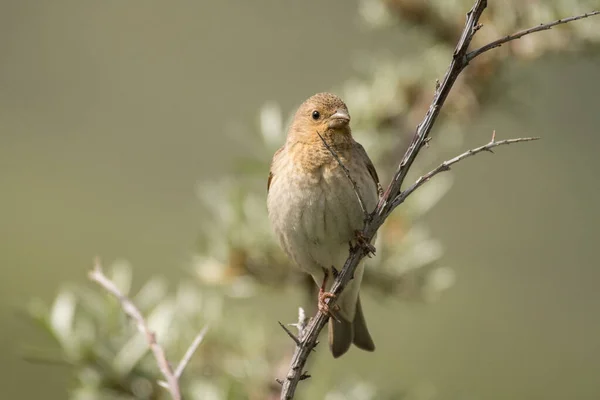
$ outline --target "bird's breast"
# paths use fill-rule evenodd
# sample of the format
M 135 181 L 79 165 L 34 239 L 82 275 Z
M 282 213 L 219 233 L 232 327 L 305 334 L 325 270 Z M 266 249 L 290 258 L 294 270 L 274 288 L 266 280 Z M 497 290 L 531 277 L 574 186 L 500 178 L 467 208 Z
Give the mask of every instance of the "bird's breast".
M 354 236 L 354 231 L 362 228 L 364 223 L 364 215 L 352 185 L 345 173 L 336 160 L 308 169 L 290 157 L 283 157 L 277 165 L 276 177 L 272 182 L 268 197 L 268 209 L 271 222 L 284 250 L 301 265 L 308 263 L 307 257 L 321 266 L 328 267 L 337 264 L 340 258 L 344 259 L 348 251 L 348 243 Z M 377 190 L 375 184 L 366 167 L 357 160 L 345 158 L 342 161 L 355 181 L 368 212 L 375 208 L 377 200 Z

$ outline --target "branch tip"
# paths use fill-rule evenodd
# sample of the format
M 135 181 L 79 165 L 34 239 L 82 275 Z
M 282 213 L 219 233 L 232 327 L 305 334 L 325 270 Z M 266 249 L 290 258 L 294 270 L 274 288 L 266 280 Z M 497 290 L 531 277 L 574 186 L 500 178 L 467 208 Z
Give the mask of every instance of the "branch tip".
M 555 26 L 568 23 L 600 14 L 600 10 L 598 10 L 574 16 L 560 19 L 547 23 L 542 23 L 533 27 L 519 31 L 513 34 L 507 35 L 475 50 L 471 51 L 466 54 L 466 59 L 468 63 L 480 55 L 488 51 L 501 46 L 506 43 L 516 40 L 533 33 L 551 29 Z

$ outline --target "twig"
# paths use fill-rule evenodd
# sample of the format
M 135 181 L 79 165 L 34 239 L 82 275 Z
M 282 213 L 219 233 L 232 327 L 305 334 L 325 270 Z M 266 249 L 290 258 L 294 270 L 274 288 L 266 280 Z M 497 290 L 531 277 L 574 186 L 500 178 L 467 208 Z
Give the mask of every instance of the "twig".
M 181 395 L 177 377 L 175 375 L 167 359 L 163 348 L 157 343 L 155 333 L 150 330 L 144 318 L 141 313 L 133 303 L 124 295 L 120 291 L 112 281 L 104 275 L 100 262 L 96 260 L 94 268 L 89 274 L 89 278 L 101 286 L 112 295 L 117 298 L 121 305 L 124 312 L 135 321 L 140 332 L 145 335 L 147 341 L 153 353 L 160 370 L 167 382 L 169 392 L 174 400 L 181 400 Z
M 541 24 L 537 26 L 517 32 L 511 35 L 508 35 L 470 52 L 466 56 L 468 62 L 472 60 L 476 57 L 492 49 L 499 47 L 507 42 L 515 40 L 532 33 L 551 29 L 555 26 L 586 18 L 600 14 L 600 11 L 594 11 L 592 12 L 567 18 L 559 19 L 549 23 Z
M 365 222 L 369 217 L 369 213 L 366 208 L 363 200 L 358 189 L 357 183 L 352 177 L 347 167 L 343 164 L 341 160 L 333 148 L 329 145 L 321 134 L 317 130 L 317 133 L 320 138 L 325 146 L 337 161 L 339 165 L 343 170 L 346 176 L 350 182 L 352 186 L 364 216 Z
M 135 321 L 138 329 L 145 337 L 152 352 L 159 368 L 166 381 L 166 382 L 159 381 L 160 386 L 167 388 L 174 400 L 181 400 L 181 393 L 178 380 L 193 354 L 203 339 L 207 331 L 207 326 L 199 333 L 185 354 L 175 371 L 174 372 L 166 357 L 164 350 L 157 342 L 155 333 L 151 331 L 143 316 L 139 310 L 128 297 L 124 295 L 110 279 L 104 275 L 100 262 L 97 258 L 94 267 L 89 273 L 89 278 L 98 284 L 117 299 L 120 303 L 125 314 Z
M 401 203 L 397 201 L 401 195 L 401 187 L 413 163 L 421 149 L 427 141 L 432 128 L 447 97 L 453 85 L 466 66 L 475 58 L 482 53 L 502 44 L 540 30 L 548 29 L 557 23 L 546 28 L 536 27 L 504 38 L 494 46 L 495 42 L 469 53 L 468 48 L 475 34 L 481 27 L 479 20 L 487 4 L 487 0 L 477 0 L 467 15 L 467 19 L 462 34 L 454 51 L 452 60 L 441 82 L 437 84 L 433 100 L 423 120 L 417 127 L 415 134 L 398 167 L 391 182 L 385 191 L 376 208 L 367 219 L 361 234 L 367 245 L 371 241 L 378 230 L 392 211 Z M 281 399 L 289 400 L 293 398 L 298 384 L 302 377 L 306 375 L 303 371 L 307 360 L 312 350 L 316 344 L 318 335 L 327 323 L 328 316 L 319 311 L 305 328 L 293 355 L 287 375 L 282 384 Z M 335 303 L 340 294 L 353 275 L 354 271 L 359 263 L 368 253 L 368 246 L 353 246 L 345 263 L 329 291 L 335 296 L 325 301 L 331 309 Z M 560 20 L 562 24 L 596 14 L 595 12 L 583 16 Z M 455 163 L 476 153 L 459 155 L 457 159 L 449 160 Z M 476 152 L 488 150 L 500 144 L 488 145 Z M 409 190 L 408 195 L 416 190 L 417 186 Z M 434 170 L 431 176 L 440 172 Z M 505 143 L 493 142 L 505 144 L 514 143 L 509 141 Z
M 175 371 L 175 376 L 178 380 L 183 373 L 184 370 L 194 354 L 198 347 L 202 342 L 205 336 L 208 331 L 209 326 L 207 324 L 195 338 L 191 345 L 189 347 L 178 365 Z
M 393 207 L 396 207 L 404 202 L 409 195 L 440 172 L 449 171 L 451 166 L 466 158 L 485 151 L 493 153 L 491 149 L 498 146 L 507 145 L 515 143 L 539 140 L 539 137 L 531 137 L 508 139 L 499 141 L 495 141 L 495 132 L 494 130 L 491 141 L 485 145 L 471 149 L 453 158 L 445 161 L 437 167 L 426 174 L 418 178 L 416 182 L 399 194 L 393 202 Z

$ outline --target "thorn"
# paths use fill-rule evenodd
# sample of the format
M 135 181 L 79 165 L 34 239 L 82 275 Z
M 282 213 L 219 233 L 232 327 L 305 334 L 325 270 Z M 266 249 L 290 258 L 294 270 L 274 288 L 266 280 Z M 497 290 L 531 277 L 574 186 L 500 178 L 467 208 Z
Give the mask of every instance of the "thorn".
M 302 345 L 301 344 L 300 340 L 284 325 L 279 321 L 278 322 L 281 327 L 296 344 L 298 346 Z
M 495 143 L 496 132 L 497 131 L 493 130 L 491 141 L 491 143 Z
M 281 379 L 277 378 L 275 380 L 278 384 L 282 386 L 283 385 L 283 381 Z
M 483 27 L 483 24 L 479 23 L 474 27 L 473 33 L 477 32 L 479 30 Z
M 441 85 L 439 79 L 436 79 L 435 88 L 436 91 L 438 91 Z
M 423 146 L 426 146 L 424 147 L 429 148 L 431 139 L 431 137 L 427 137 L 423 142 Z
M 331 269 L 333 277 L 336 278 L 339 276 L 339 271 L 333 266 L 331 266 Z
M 307 373 L 307 371 L 303 372 L 305 373 L 302 373 L 299 379 L 300 380 L 305 380 L 311 377 L 311 375 Z

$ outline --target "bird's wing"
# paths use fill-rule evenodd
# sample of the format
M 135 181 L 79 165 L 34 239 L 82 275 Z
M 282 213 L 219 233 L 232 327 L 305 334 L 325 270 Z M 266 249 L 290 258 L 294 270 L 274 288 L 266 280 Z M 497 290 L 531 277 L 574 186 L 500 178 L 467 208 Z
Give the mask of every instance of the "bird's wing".
M 269 190 L 273 177 L 274 177 L 273 168 L 274 165 L 281 153 L 284 148 L 284 146 L 283 146 L 277 150 L 274 154 L 270 167 L 267 184 L 267 192 L 268 194 Z
M 370 159 L 363 146 L 359 143 L 355 141 L 357 151 L 359 155 L 363 160 L 366 166 L 368 171 L 373 179 L 376 185 L 379 197 L 383 196 L 383 189 L 379 181 L 375 166 Z

